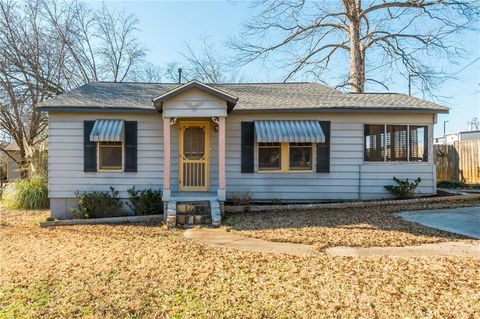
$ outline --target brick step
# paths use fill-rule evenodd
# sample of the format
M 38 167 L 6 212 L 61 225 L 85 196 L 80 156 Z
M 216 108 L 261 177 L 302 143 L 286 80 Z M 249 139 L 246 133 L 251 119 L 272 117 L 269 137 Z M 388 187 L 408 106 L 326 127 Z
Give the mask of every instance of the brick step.
M 177 225 L 200 225 L 211 224 L 212 222 L 210 201 L 182 201 L 176 203 L 176 221 Z
M 177 225 L 208 225 L 212 224 L 212 220 L 210 215 L 177 215 L 176 221 Z

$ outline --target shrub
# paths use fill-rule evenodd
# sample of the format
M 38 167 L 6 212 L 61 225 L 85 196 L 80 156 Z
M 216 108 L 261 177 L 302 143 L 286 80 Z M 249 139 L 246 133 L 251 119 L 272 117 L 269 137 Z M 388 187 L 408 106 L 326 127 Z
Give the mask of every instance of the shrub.
M 248 192 L 249 191 L 242 193 L 234 193 L 232 197 L 232 201 L 235 206 L 246 206 L 251 204 L 252 193 Z
M 30 178 L 26 179 L 19 179 L 10 183 L 4 188 L 2 204 L 7 208 L 16 209 L 45 209 L 49 207 L 48 192 L 47 180 L 43 178 Z
M 126 204 L 134 211 L 136 215 L 146 215 L 159 214 L 163 213 L 163 209 L 162 192 L 159 190 L 146 189 L 144 190 L 136 190 L 135 186 L 127 190 L 130 201 Z
M 411 198 L 414 196 L 414 192 L 417 187 L 421 181 L 421 178 L 419 177 L 412 182 L 409 181 L 409 179 L 402 180 L 395 177 L 393 177 L 394 181 L 398 184 L 398 186 L 388 185 L 383 187 L 398 198 L 402 199 Z
M 77 208 L 72 208 L 71 211 L 73 215 L 79 218 L 89 219 L 90 218 L 98 218 L 115 217 L 124 216 L 125 214 L 122 208 L 123 205 L 118 196 L 119 192 L 114 187 L 110 187 L 110 192 L 104 192 L 98 191 L 81 193 L 77 191 L 76 193 Z

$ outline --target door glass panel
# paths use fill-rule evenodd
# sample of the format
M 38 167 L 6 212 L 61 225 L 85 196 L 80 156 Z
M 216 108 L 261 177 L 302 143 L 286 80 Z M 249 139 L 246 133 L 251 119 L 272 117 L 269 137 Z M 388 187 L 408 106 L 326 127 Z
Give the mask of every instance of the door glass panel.
M 203 158 L 205 154 L 205 132 L 203 128 L 199 127 L 189 127 L 184 129 L 184 155 L 186 159 L 195 160 L 199 160 Z

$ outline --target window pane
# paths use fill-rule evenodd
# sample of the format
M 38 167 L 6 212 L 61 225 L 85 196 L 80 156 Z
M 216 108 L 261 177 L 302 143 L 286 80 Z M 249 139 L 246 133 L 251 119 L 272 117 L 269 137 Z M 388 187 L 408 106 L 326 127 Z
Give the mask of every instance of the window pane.
M 387 161 L 407 161 L 407 125 L 387 125 L 386 144 L 386 157 Z
M 290 170 L 312 170 L 312 145 L 307 143 L 291 143 L 290 146 L 289 154 Z
M 259 170 L 281 170 L 281 147 L 280 143 L 259 143 Z
M 410 161 L 424 161 L 424 162 L 428 161 L 428 131 L 427 126 L 410 126 Z
M 365 129 L 364 134 L 365 139 L 364 160 L 367 161 L 384 161 L 384 143 L 385 139 L 384 132 L 384 125 L 365 125 Z
M 184 155 L 187 159 L 194 160 L 198 160 L 203 158 L 205 154 L 205 130 L 201 127 L 187 127 L 184 131 Z
M 99 149 L 99 163 L 100 169 L 109 170 L 122 170 L 122 143 L 111 142 L 113 143 L 101 143 Z

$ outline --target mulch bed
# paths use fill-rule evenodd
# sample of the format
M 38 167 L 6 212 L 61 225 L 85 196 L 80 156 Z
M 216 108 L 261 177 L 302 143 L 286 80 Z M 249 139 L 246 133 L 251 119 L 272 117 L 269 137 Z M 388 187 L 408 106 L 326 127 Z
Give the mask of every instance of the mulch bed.
M 480 205 L 480 199 L 473 199 L 466 197 L 459 197 L 464 199 L 435 203 L 417 202 L 412 204 L 396 205 L 380 205 L 369 207 L 328 208 L 322 209 L 273 210 L 266 212 L 257 212 L 230 214 L 223 223 L 233 231 L 241 235 L 273 241 L 284 241 L 296 243 L 313 244 L 320 250 L 336 246 L 364 247 L 387 246 L 405 246 L 461 240 L 470 241 L 465 237 L 426 227 L 419 224 L 408 222 L 392 213 L 396 212 L 437 208 L 449 208 L 476 205 Z

